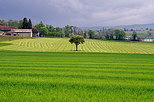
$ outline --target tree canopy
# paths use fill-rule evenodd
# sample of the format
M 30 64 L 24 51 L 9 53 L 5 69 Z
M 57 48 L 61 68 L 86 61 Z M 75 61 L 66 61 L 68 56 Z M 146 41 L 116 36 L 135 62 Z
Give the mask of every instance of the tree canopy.
M 137 32 L 135 31 L 133 31 L 132 38 L 133 41 L 137 41 Z
M 32 29 L 32 22 L 30 18 L 28 24 L 28 29 Z
M 126 35 L 127 34 L 123 31 L 116 29 L 114 33 L 114 34 L 116 38 L 116 40 L 124 40 Z
M 68 25 L 64 27 L 65 37 L 70 37 L 72 35 L 73 31 L 73 26 Z
M 27 18 L 24 18 L 22 24 L 22 29 L 32 29 L 32 23 L 30 19 L 29 18 L 29 22 Z
M 91 30 L 89 30 L 88 33 L 90 39 L 93 39 L 95 36 L 95 31 Z
M 47 36 L 48 34 L 48 29 L 45 27 L 41 27 L 40 30 L 40 37 L 43 36 Z

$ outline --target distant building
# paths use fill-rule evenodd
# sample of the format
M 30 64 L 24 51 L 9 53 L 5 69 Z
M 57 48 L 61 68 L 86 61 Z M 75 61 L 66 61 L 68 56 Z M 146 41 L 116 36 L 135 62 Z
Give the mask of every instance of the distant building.
M 11 36 L 15 36 L 28 37 L 39 37 L 39 31 L 36 29 L 17 29 L 13 27 L 4 26 L 0 26 L 0 35 L 6 35 Z
M 154 29 L 150 29 L 150 31 L 154 31 Z
M 148 42 L 154 42 L 154 39 L 152 39 L 148 38 L 150 39 L 146 38 L 141 41 Z
M 126 39 L 127 40 L 131 40 L 131 36 L 126 36 L 125 40 Z

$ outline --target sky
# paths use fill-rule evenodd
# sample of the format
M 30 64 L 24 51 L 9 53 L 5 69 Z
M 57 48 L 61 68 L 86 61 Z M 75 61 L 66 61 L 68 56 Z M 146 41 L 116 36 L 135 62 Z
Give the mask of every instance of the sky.
M 125 25 L 138 24 L 143 24 L 154 23 L 154 1 L 152 0 L 0 0 L 0 19 L 11 20 L 9 19 L 15 20 L 19 20 L 24 18 L 25 17 L 30 18 L 33 22 L 35 24 L 40 22 L 41 21 L 45 23 L 45 24 L 49 24 L 55 26 L 59 26 L 61 27 L 67 25 L 72 25 L 80 27 L 104 26 L 106 26 Z

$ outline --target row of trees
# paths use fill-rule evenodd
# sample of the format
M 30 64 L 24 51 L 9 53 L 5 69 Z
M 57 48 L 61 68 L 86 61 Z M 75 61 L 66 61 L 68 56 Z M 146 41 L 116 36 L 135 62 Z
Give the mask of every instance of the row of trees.
M 40 37 L 64 37 L 64 33 L 62 29 L 59 27 L 54 27 L 51 25 L 46 25 L 42 22 L 41 22 L 37 24 L 36 23 L 35 28 L 39 30 L 40 34 Z
M 139 41 L 140 39 L 140 38 L 135 30 L 134 32 L 133 30 L 132 36 L 127 36 L 126 38 L 126 34 L 123 30 L 113 29 L 105 29 L 103 30 L 97 31 L 97 33 L 99 37 L 99 38 L 109 40 L 124 40 Z
M 0 19 L 0 26 L 9 26 L 18 28 L 19 22 L 20 21 L 15 20 L 11 20 L 7 21 L 2 19 Z
M 70 37 L 74 35 L 82 35 L 82 37 L 84 33 L 83 33 L 82 29 L 81 29 L 77 27 L 68 25 L 62 28 L 58 27 L 54 27 L 51 25 L 46 25 L 42 22 L 39 23 L 34 26 L 34 27 L 39 30 L 41 38 L 42 37 Z
M 97 35 L 95 31 L 91 30 L 83 30 L 80 28 L 75 26 L 67 25 L 66 26 L 62 28 L 58 27 L 54 27 L 51 25 L 46 25 L 42 22 L 39 23 L 35 25 L 32 25 L 32 23 L 31 19 L 24 18 L 24 19 L 18 21 L 16 20 L 12 21 L 14 20 L 10 20 L 8 21 L 0 19 L 0 26 L 8 26 L 15 27 L 19 29 L 30 29 L 35 28 L 39 30 L 41 38 L 42 37 L 70 37 L 74 35 L 80 35 L 85 37 L 83 38 L 86 38 L 95 39 Z
M 105 29 L 97 31 L 91 30 L 84 30 L 80 28 L 75 26 L 67 25 L 66 26 L 62 28 L 58 27 L 54 27 L 51 25 L 46 25 L 42 22 L 39 23 L 35 25 L 32 25 L 32 23 L 31 19 L 23 18 L 25 19 L 23 19 L 19 21 L 18 21 L 14 20 L 16 21 L 11 20 L 7 21 L 0 19 L 0 26 L 10 26 L 15 27 L 21 29 L 31 29 L 33 28 L 38 29 L 39 33 L 40 31 L 40 37 L 70 37 L 74 35 L 79 35 L 84 37 L 85 38 L 94 39 L 98 39 L 115 40 L 125 40 L 126 36 L 126 33 L 124 31 L 116 29 Z M 135 41 L 139 39 L 138 38 L 136 32 L 134 31 L 132 35 L 132 38 L 131 39 Z
M 32 23 L 31 19 L 24 18 L 24 19 L 17 21 L 18 20 L 13 20 L 5 21 L 7 20 L 0 19 L 0 26 L 9 26 L 14 27 L 20 29 L 30 29 L 35 28 L 39 30 L 41 38 L 42 37 L 71 37 L 73 35 L 82 35 L 84 34 L 83 30 L 77 27 L 68 25 L 62 28 L 58 27 L 54 27 L 51 25 L 46 25 L 42 22 L 39 23 L 35 25 L 32 25 Z
M 20 21 L 15 20 L 11 20 L 7 21 L 2 19 L 0 19 L 0 26 L 8 26 L 17 28 L 22 29 L 32 29 L 32 24 L 31 19 L 27 20 L 29 19 L 25 18 L 22 20 L 18 20 Z
M 88 32 L 90 40 L 91 39 L 100 39 L 113 40 L 125 40 L 126 34 L 124 31 L 116 29 L 104 29 L 106 30 L 101 30 L 96 32 L 92 30 L 89 30 Z

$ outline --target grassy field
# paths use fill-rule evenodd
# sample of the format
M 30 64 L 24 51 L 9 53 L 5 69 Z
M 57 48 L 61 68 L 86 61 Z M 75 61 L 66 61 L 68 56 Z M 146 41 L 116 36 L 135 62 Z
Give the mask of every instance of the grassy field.
M 154 54 L 154 43 L 135 42 L 124 42 L 110 41 L 94 40 L 86 39 L 86 43 L 82 45 L 83 44 L 79 45 L 79 48 L 80 52 L 97 52 L 114 53 L 133 53 L 150 54 Z M 0 50 L 7 50 L 24 51 L 33 51 L 56 52 L 72 52 L 75 50 L 75 46 L 72 44 L 70 44 L 67 38 L 38 38 L 34 39 L 26 39 L 16 40 L 4 42 L 2 42 L 8 44 L 12 44 L 12 45 L 0 47 Z
M 0 51 L 0 102 L 153 102 L 154 100 L 154 54 L 107 54 L 103 53 L 67 52 L 27 52 L 5 51 Z
M 22 39 L 26 37 L 13 36 L 8 36 L 0 35 L 0 41 L 10 41 L 18 39 Z
M 58 38 L 37 38 L 35 39 L 24 39 L 8 41 L 4 41 L 0 43 L 0 102 L 153 102 L 154 100 L 154 43 L 132 42 L 103 41 L 99 40 L 92 40 L 86 39 L 86 43 L 79 46 L 79 52 L 75 52 L 75 46 L 69 43 L 67 38 L 62 39 Z

